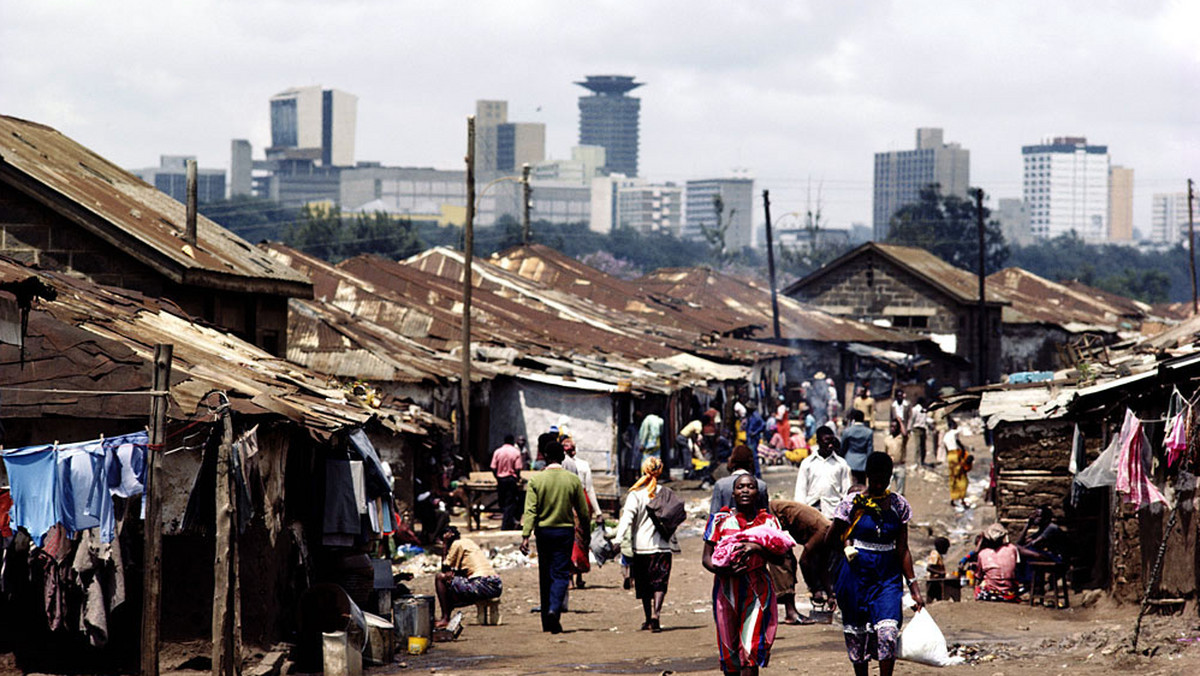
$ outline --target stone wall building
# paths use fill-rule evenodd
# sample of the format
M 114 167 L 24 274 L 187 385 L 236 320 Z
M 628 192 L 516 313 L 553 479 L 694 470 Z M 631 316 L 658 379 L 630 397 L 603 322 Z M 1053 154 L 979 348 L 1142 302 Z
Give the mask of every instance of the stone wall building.
M 16 118 L 0 116 L 0 252 L 24 263 L 71 274 L 98 283 L 130 289 L 152 297 L 168 299 L 190 315 L 231 332 L 278 357 L 286 354 L 287 304 L 290 297 L 311 297 L 313 287 L 306 277 L 274 261 L 248 243 L 203 216 L 198 217 L 195 243 L 187 241 L 185 206 L 51 128 Z
M 978 281 L 974 274 L 955 267 L 920 248 L 868 242 L 785 288 L 784 294 L 812 305 L 828 313 L 882 326 L 908 330 L 928 336 L 947 352 L 958 355 L 977 365 L 980 352 L 978 333 Z M 988 291 L 986 304 L 986 372 L 988 381 L 995 382 L 1000 378 L 1000 336 L 1002 299 Z

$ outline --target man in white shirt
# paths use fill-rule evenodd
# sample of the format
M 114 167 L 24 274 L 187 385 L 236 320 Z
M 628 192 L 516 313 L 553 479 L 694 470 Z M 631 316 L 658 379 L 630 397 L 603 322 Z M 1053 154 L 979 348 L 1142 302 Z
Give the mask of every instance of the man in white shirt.
M 839 442 L 832 429 L 827 425 L 823 425 L 817 429 L 818 453 L 810 455 L 801 463 L 797 476 L 794 498 L 796 502 L 819 509 L 828 518 L 832 518 L 834 511 L 841 500 L 848 492 L 851 486 L 851 470 L 846 461 L 835 452 Z
M 919 465 L 926 465 L 928 431 L 929 427 L 929 417 L 925 407 L 925 398 L 920 398 L 912 407 L 910 414 L 911 423 L 910 428 L 910 435 L 915 452 L 915 457 Z

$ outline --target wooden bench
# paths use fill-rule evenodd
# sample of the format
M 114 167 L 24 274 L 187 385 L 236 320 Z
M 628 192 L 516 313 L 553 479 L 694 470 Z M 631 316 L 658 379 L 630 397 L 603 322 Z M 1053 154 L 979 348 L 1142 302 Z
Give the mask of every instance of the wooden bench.
M 497 480 L 491 472 L 470 472 L 467 481 L 460 485 L 467 497 L 467 513 L 468 528 L 475 530 L 481 529 L 481 520 L 484 512 L 495 513 L 500 512 Z M 539 473 L 538 471 L 526 470 L 521 472 L 521 477 L 518 483 L 518 489 L 523 491 L 529 478 Z

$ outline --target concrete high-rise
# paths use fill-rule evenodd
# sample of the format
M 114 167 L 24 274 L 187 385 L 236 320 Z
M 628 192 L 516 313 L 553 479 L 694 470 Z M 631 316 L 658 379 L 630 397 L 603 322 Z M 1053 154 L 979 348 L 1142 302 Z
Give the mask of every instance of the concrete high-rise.
M 267 149 L 268 155 L 286 159 L 312 160 L 326 167 L 354 166 L 357 96 L 338 90 L 323 90 L 319 85 L 288 89 L 270 98 L 270 114 L 272 146 Z
M 1186 243 L 1188 230 L 1188 208 L 1186 191 L 1175 193 L 1155 193 L 1152 198 L 1152 214 L 1151 227 L 1148 239 L 1152 242 L 1173 245 L 1177 243 Z
M 195 160 L 195 156 L 181 156 L 165 155 L 160 157 L 159 167 L 136 170 L 130 172 L 180 202 L 186 202 L 187 187 L 187 160 Z M 197 200 L 202 203 L 223 200 L 226 196 L 226 172 L 222 169 L 209 169 L 197 168 Z
M 253 195 L 253 170 L 252 147 L 249 141 L 244 139 L 232 139 L 231 144 L 231 159 L 229 185 L 230 197 L 249 196 Z
M 542 161 L 545 156 L 545 125 L 541 123 L 516 123 L 508 121 L 507 101 L 495 100 L 476 100 L 476 170 L 481 173 L 496 172 L 509 173 L 519 171 L 523 164 L 528 163 L 532 165 Z
M 1131 168 L 1114 165 L 1110 167 L 1109 196 L 1109 224 L 1108 239 L 1112 242 L 1133 242 L 1133 202 L 1134 170 Z
M 716 228 L 718 220 L 715 204 L 716 197 L 720 197 L 722 210 L 721 219 L 728 224 L 725 237 L 726 248 L 731 251 L 739 251 L 744 248 L 757 246 L 753 224 L 754 199 L 754 180 L 750 178 L 719 178 L 721 179 L 687 180 L 685 195 L 686 204 L 685 219 L 681 235 L 683 239 L 704 240 L 704 228 Z
M 1055 137 L 1040 144 L 1022 147 L 1024 170 L 1023 197 L 1029 212 L 1031 234 L 1035 238 L 1050 239 L 1073 231 L 1087 243 L 1102 243 L 1108 239 L 1109 185 L 1109 158 L 1107 146 L 1089 145 L 1085 137 Z
M 634 76 L 606 75 L 586 76 L 585 81 L 576 83 L 593 93 L 579 98 L 580 122 L 579 145 L 603 146 L 606 151 L 606 167 L 610 173 L 621 173 L 628 177 L 636 177 L 638 173 L 638 158 L 640 99 L 626 95 L 632 90 L 644 84 L 634 81 Z
M 1030 244 L 1032 240 L 1030 230 L 1028 210 L 1023 200 L 1015 198 L 1000 198 L 998 202 L 998 206 L 993 215 L 999 223 L 1003 236 L 1008 243 L 1023 246 Z
M 969 185 L 969 151 L 957 143 L 943 143 L 943 130 L 939 128 L 917 128 L 916 133 L 916 149 L 912 150 L 875 153 L 874 181 L 873 228 L 875 240 L 885 240 L 889 234 L 891 218 L 899 208 L 918 202 L 921 190 L 932 184 L 938 184 L 942 195 L 966 198 Z

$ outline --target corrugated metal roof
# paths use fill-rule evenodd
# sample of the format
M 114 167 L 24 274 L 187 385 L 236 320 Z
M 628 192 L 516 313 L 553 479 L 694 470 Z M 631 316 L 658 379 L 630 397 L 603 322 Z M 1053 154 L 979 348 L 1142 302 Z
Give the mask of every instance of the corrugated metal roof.
M 1088 331 L 1103 331 L 1113 333 L 1124 330 L 1135 330 L 1151 308 L 1147 305 L 1077 283 L 1065 284 L 1054 282 L 1019 268 L 1011 267 L 992 274 L 987 279 L 988 286 L 1011 304 L 1001 310 L 1004 323 L 1042 323 L 1063 327 L 1073 332 Z
M 972 273 L 954 266 L 922 248 L 875 242 L 867 242 L 786 287 L 784 293 L 790 296 L 810 285 L 859 256 L 875 253 L 903 268 L 945 293 L 957 302 L 969 304 L 978 302 L 978 277 Z M 1005 300 L 985 290 L 988 303 L 1002 304 Z
M 323 433 L 362 424 L 373 417 L 397 431 L 422 433 L 432 425 L 445 425 L 412 406 L 368 408 L 343 391 L 337 381 L 278 358 L 231 335 L 179 315 L 171 306 L 125 290 L 101 286 L 59 273 L 35 271 L 0 256 L 0 281 L 15 281 L 36 275 L 58 290 L 57 300 L 39 302 L 31 314 L 24 369 L 19 365 L 17 347 L 0 345 L 0 381 L 10 387 L 111 392 L 145 391 L 151 384 L 154 344 L 174 344 L 171 394 L 173 418 L 185 418 L 195 413 L 202 398 L 213 389 L 226 391 L 236 411 L 253 415 L 273 413 Z M 149 407 L 146 398 L 107 394 L 72 395 L 6 391 L 0 415 L 7 417 L 145 418 Z
M 305 276 L 272 260 L 257 248 L 201 215 L 197 221 L 197 246 L 185 250 L 186 207 L 54 129 L 17 118 L 0 116 L 0 178 L 131 255 L 177 283 L 207 287 L 308 297 L 312 288 Z

